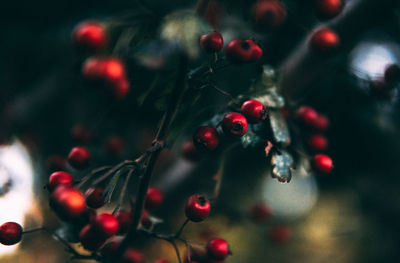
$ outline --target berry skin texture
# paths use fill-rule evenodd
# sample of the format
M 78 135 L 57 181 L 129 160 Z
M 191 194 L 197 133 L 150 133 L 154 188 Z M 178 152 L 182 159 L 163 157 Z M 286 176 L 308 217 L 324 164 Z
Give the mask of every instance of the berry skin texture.
M 54 190 L 50 197 L 50 205 L 53 209 L 61 218 L 66 220 L 75 219 L 79 217 L 84 213 L 86 209 L 86 205 L 84 196 L 81 192 L 74 188 L 61 185 Z
M 251 218 L 258 222 L 264 222 L 270 219 L 273 213 L 272 212 L 272 208 L 269 206 L 263 203 L 259 203 L 251 207 L 250 212 L 250 214 Z
M 207 253 L 209 257 L 215 260 L 224 260 L 229 254 L 229 246 L 227 242 L 223 239 L 219 238 L 214 238 L 208 242 L 206 249 L 207 249 Z
M 313 32 L 313 33 L 310 40 L 310 46 L 312 50 L 320 54 L 329 54 L 335 51 L 339 47 L 340 43 L 340 39 L 338 34 L 334 31 L 328 28 L 321 28 Z
M 214 127 L 210 126 L 200 126 L 196 131 L 193 136 L 193 142 L 197 149 L 202 150 L 212 151 L 213 150 L 217 147 L 219 142 L 218 133 L 216 129 Z
M 206 219 L 209 215 L 211 207 L 209 201 L 205 196 L 196 194 L 197 195 L 194 195 L 190 196 L 186 203 L 185 212 L 186 216 L 190 221 L 195 222 L 200 222 Z
M 254 20 L 256 25 L 263 29 L 268 29 L 277 27 L 281 25 L 285 21 L 287 14 L 286 9 L 282 2 L 275 0 L 260 0 L 254 5 L 253 10 L 253 14 Z
M 93 188 L 86 189 L 88 190 L 85 193 L 86 199 L 86 203 L 88 207 L 96 209 L 102 207 L 105 203 L 104 189 L 99 187 L 95 188 L 91 187 Z
M 91 155 L 88 149 L 87 149 L 83 147 L 73 147 L 68 156 L 68 161 L 71 166 L 76 169 L 81 170 L 79 169 L 84 169 L 88 167 L 91 159 Z
M 67 186 L 68 187 L 72 187 L 73 182 L 73 178 L 71 174 L 67 172 L 61 171 L 56 171 L 50 175 L 49 180 L 48 186 L 50 191 L 52 191 L 57 187 L 61 185 Z
M 246 63 L 253 62 L 261 58 L 262 54 L 262 49 L 252 40 L 233 39 L 227 46 L 226 45 L 225 52 L 226 56 L 229 61 L 236 63 Z
M 321 18 L 325 18 L 329 19 L 334 17 L 338 15 L 342 10 L 344 6 L 344 4 L 342 0 L 318 0 L 316 1 L 316 5 L 317 15 Z
M 315 152 L 322 152 L 327 150 L 328 146 L 328 141 L 324 135 L 319 134 L 315 134 L 311 136 L 310 136 L 308 140 L 307 141 L 309 148 Z
M 127 233 L 130 227 L 132 219 L 132 217 L 130 213 L 126 211 L 122 210 L 120 210 L 116 215 L 116 217 L 119 223 L 119 234 L 123 234 Z
M 124 253 L 122 257 L 122 263 L 143 263 L 145 262 L 145 258 L 142 252 L 137 249 L 133 248 L 128 248 Z
M 329 156 L 322 154 L 316 154 L 312 159 L 311 163 L 313 170 L 319 173 L 327 174 L 331 172 L 333 168 L 333 164 L 332 160 Z
M 194 141 L 188 141 L 184 143 L 181 149 L 181 154 L 184 159 L 191 162 L 195 162 L 200 160 L 202 156 L 201 153 L 196 147 L 193 142 Z
M 201 36 L 200 40 L 200 44 L 203 49 L 208 53 L 212 53 L 217 52 L 221 50 L 223 46 L 223 39 L 222 35 L 218 32 L 211 32 L 211 33 Z
M 223 119 L 221 125 L 223 130 L 226 135 L 236 138 L 240 138 L 241 137 L 246 133 L 247 129 L 247 121 L 245 117 L 242 114 L 234 112 L 233 112 L 226 114 Z
M 243 103 L 241 107 L 241 112 L 246 118 L 249 123 L 258 123 L 266 119 L 267 117 L 267 108 L 260 102 L 256 100 L 248 100 Z
M 164 197 L 163 193 L 162 192 L 159 188 L 153 187 L 149 187 L 147 191 L 145 204 L 145 208 L 150 210 L 154 209 L 158 207 L 162 204 Z
M 105 238 L 97 234 L 94 230 L 93 226 L 89 224 L 82 228 L 82 229 L 79 234 L 79 240 L 84 248 L 87 250 L 92 251 L 98 250 L 104 243 L 105 242 Z
M 289 241 L 291 236 L 291 232 L 289 228 L 287 226 L 283 225 L 279 225 L 272 228 L 270 232 L 270 236 L 271 240 L 277 243 L 281 244 L 285 243 Z
M 116 217 L 109 213 L 103 213 L 98 215 L 94 221 L 93 225 L 96 232 L 96 233 L 105 238 L 108 238 L 112 236 L 117 234 L 119 230 L 119 223 Z
M 21 241 L 22 235 L 23 230 L 20 224 L 13 222 L 6 222 L 0 226 L 0 243 L 4 245 L 13 245 L 18 243 Z
M 107 44 L 107 36 L 106 31 L 104 25 L 97 21 L 84 21 L 76 26 L 73 31 L 71 36 L 74 44 L 79 48 L 86 51 L 92 52 L 96 52 L 101 50 L 105 48 Z

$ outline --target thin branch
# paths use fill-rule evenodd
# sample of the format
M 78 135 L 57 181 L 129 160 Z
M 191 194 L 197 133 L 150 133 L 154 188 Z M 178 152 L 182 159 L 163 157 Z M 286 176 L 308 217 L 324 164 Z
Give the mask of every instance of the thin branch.
M 105 166 L 97 168 L 93 170 L 89 173 L 89 174 L 82 178 L 76 186 L 78 188 L 82 187 L 82 186 L 96 174 L 98 173 L 112 168 L 112 166 Z
M 122 188 L 121 191 L 117 205 L 113 212 L 113 214 L 117 213 L 122 205 L 125 197 L 125 195 L 127 191 L 127 187 L 129 183 L 130 179 L 133 174 L 135 170 L 135 168 L 131 168 L 133 169 L 130 169 L 124 183 Z
M 182 258 L 181 260 L 180 252 L 177 245 L 176 245 L 175 241 L 171 240 L 173 241 L 170 241 L 170 242 L 173 246 L 176 252 L 178 260 L 179 263 L 182 263 Z
M 131 164 L 135 164 L 135 162 L 131 160 L 125 160 L 112 168 L 106 173 L 102 176 L 96 179 L 93 183 L 93 185 L 97 185 L 108 178 L 110 176 L 117 172 L 119 170 L 127 165 Z
M 176 232 L 175 237 L 175 238 L 179 238 L 181 235 L 185 227 L 189 222 L 191 220 L 187 219 L 186 219 L 178 231 Z

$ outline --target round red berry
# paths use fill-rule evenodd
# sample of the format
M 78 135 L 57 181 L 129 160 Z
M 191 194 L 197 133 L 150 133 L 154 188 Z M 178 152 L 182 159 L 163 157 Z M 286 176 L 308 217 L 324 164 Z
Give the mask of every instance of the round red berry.
M 218 133 L 216 129 L 214 127 L 210 126 L 200 126 L 196 131 L 193 136 L 193 142 L 196 147 L 200 150 L 209 150 L 209 151 L 213 150 L 217 147 L 219 142 Z
M 328 147 L 328 141 L 325 136 L 324 136 L 320 134 L 315 134 L 311 136 L 310 136 L 307 142 L 310 149 L 316 152 L 321 152 L 325 151 Z
M 121 137 L 117 136 L 112 136 L 107 140 L 105 144 L 105 148 L 106 152 L 112 155 L 117 155 L 121 153 L 124 149 L 124 142 Z
M 329 125 L 329 120 L 326 116 L 322 114 L 318 114 L 317 118 L 315 119 L 313 125 L 312 123 L 313 128 L 314 128 L 319 131 L 326 131 L 328 129 Z
M 122 210 L 120 210 L 116 215 L 116 219 L 118 220 L 119 224 L 119 234 L 126 234 L 128 231 L 130 227 L 132 221 L 132 217 L 130 213 L 126 211 Z
M 95 52 L 101 50 L 106 47 L 107 41 L 107 36 L 106 31 L 104 25 L 99 22 L 95 21 L 84 21 L 75 27 L 72 33 L 72 41 L 77 47 L 82 49 L 86 51 Z
M 266 119 L 267 115 L 267 108 L 260 102 L 256 100 L 248 100 L 243 103 L 241 107 L 241 112 L 246 118 L 248 122 L 253 123 L 257 123 L 262 121 Z
M 312 108 L 308 106 L 302 106 L 298 108 L 295 114 L 295 118 L 300 122 L 309 126 L 311 126 L 315 123 L 317 118 L 318 118 L 318 113 Z
M 233 112 L 226 114 L 223 119 L 221 125 L 223 130 L 226 135 L 237 138 L 241 137 L 246 133 L 247 129 L 247 121 L 245 117 L 242 114 L 234 112 Z
M 291 236 L 291 232 L 289 228 L 287 226 L 283 225 L 279 225 L 272 228 L 270 232 L 270 236 L 271 240 L 277 243 L 284 243 L 288 242 Z
M 272 215 L 272 208 L 269 206 L 263 203 L 259 203 L 251 207 L 250 214 L 252 219 L 259 222 L 264 222 L 268 220 Z
M 150 210 L 158 207 L 162 204 L 164 197 L 163 193 L 162 192 L 159 188 L 155 187 L 149 187 L 147 191 L 145 204 L 145 208 Z
M 91 159 L 91 155 L 88 149 L 87 149 L 83 147 L 73 147 L 68 156 L 68 161 L 70 165 L 74 168 L 79 169 L 84 169 L 88 167 Z
M 53 191 L 56 187 L 61 185 L 68 186 L 72 186 L 73 182 L 73 178 L 71 174 L 67 172 L 61 171 L 56 171 L 50 175 L 48 185 L 50 191 Z
M 200 44 L 203 49 L 208 53 L 213 53 L 221 50 L 223 46 L 223 39 L 222 35 L 218 32 L 211 32 L 211 33 L 201 36 L 200 40 Z
M 286 9 L 284 5 L 281 1 L 275 0 L 260 0 L 253 6 L 253 14 L 256 25 L 262 28 L 267 29 L 277 27 L 281 25 L 285 21 L 287 14 Z
M 190 196 L 186 203 L 185 211 L 186 217 L 190 220 L 194 222 L 200 222 L 204 220 L 208 217 L 211 208 L 209 200 L 206 197 L 202 195 L 197 194 L 195 195 Z
M 103 213 L 98 215 L 94 221 L 93 225 L 96 232 L 101 236 L 107 238 L 117 234 L 119 230 L 119 223 L 116 217 L 113 215 L 109 213 Z
M 153 262 L 156 263 L 170 263 L 168 260 L 161 258 L 157 259 Z
M 334 51 L 339 47 L 340 43 L 340 39 L 338 34 L 334 31 L 328 28 L 323 28 L 316 30 L 312 35 L 310 41 L 310 47 L 315 51 L 322 54 L 326 53 L 330 53 Z
M 21 241 L 22 235 L 23 230 L 20 224 L 13 222 L 6 222 L 0 226 L 0 243 L 4 245 L 12 245 L 16 244 Z
M 122 262 L 125 263 L 143 263 L 145 262 L 145 258 L 143 253 L 139 250 L 134 248 L 128 248 L 124 253 L 122 257 Z
M 206 246 L 208 256 L 213 259 L 218 260 L 224 260 L 229 254 L 229 246 L 227 242 L 223 239 L 219 238 L 214 238 L 208 242 L 207 247 Z
M 87 189 L 85 193 L 86 199 L 86 203 L 88 207 L 96 209 L 101 207 L 105 204 L 105 200 L 104 189 L 99 187 L 92 187 L 88 189 Z
M 390 64 L 385 68 L 384 77 L 385 82 L 388 83 L 392 84 L 393 83 L 400 82 L 400 66 L 396 64 Z
M 181 154 L 183 158 L 189 161 L 194 162 L 200 160 L 202 156 L 200 151 L 196 148 L 193 142 L 194 141 L 188 141 L 184 143 L 181 149 Z
M 84 248 L 90 251 L 94 251 L 99 249 L 104 243 L 106 239 L 97 233 L 94 229 L 92 225 L 89 224 L 82 228 L 82 229 L 79 234 L 79 240 Z
M 317 154 L 312 158 L 312 162 L 311 163 L 314 170 L 319 173 L 329 173 L 332 171 L 333 167 L 333 163 L 332 159 L 328 156 L 323 154 Z
M 317 0 L 316 3 L 316 7 L 317 13 L 320 17 L 325 18 L 332 18 L 338 15 L 342 10 L 344 6 L 343 0 Z
M 262 49 L 252 40 L 233 39 L 230 43 L 229 43 L 225 49 L 225 53 L 227 57 L 227 59 L 233 62 L 237 63 L 241 63 L 252 62 L 258 60 L 262 55 Z
M 86 209 L 86 205 L 84 196 L 81 192 L 74 188 L 61 185 L 55 189 L 51 195 L 50 200 L 50 205 L 58 215 L 62 218 L 67 220 L 70 219 L 74 219 L 79 217 L 85 213 Z

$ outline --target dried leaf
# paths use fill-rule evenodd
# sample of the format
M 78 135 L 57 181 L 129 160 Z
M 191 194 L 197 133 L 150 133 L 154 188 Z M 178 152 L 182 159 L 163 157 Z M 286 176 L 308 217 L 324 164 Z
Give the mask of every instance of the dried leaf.
M 281 115 L 280 111 L 275 111 L 271 110 L 269 113 L 269 119 L 272 132 L 273 138 L 276 143 L 281 145 L 283 146 L 287 146 L 291 143 L 291 139 L 290 134 L 285 118 Z

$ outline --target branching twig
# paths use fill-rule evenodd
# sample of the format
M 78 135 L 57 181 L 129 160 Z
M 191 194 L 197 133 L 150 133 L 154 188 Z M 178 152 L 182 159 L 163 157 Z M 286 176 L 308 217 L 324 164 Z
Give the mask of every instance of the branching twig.
M 133 169 L 130 169 L 126 178 L 123 186 L 121 190 L 121 191 L 117 205 L 114 210 L 113 213 L 114 215 L 119 210 L 123 203 L 124 199 L 130 179 L 132 175 L 135 171 L 135 168 L 131 168 Z
M 82 178 L 76 186 L 78 188 L 82 187 L 82 186 L 96 174 L 106 170 L 112 168 L 112 166 L 105 166 L 97 168 L 93 170 L 89 173 L 89 174 Z

